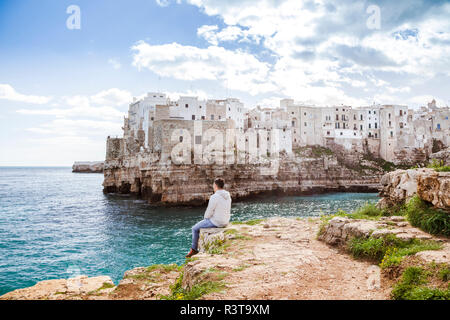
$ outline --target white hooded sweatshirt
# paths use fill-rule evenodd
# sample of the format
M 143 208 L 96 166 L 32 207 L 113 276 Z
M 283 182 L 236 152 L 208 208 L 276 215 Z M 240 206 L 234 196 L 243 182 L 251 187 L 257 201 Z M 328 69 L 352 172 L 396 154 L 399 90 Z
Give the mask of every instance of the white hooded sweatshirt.
M 228 224 L 230 220 L 231 202 L 232 202 L 231 197 L 228 191 L 221 189 L 215 192 L 210 198 L 204 217 L 205 219 L 209 219 L 215 226 L 220 227 L 224 227 Z

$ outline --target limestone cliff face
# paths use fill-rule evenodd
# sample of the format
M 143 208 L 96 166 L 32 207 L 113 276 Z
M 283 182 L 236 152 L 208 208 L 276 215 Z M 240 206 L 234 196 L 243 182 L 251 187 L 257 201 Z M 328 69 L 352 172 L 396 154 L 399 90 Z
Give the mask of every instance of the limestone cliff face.
M 72 167 L 72 172 L 81 173 L 101 173 L 103 172 L 104 162 L 97 161 L 99 162 L 75 162 Z
M 157 156 L 152 154 L 139 154 L 138 156 L 112 159 L 106 161 L 105 165 L 103 186 L 106 193 L 128 193 L 138 195 L 152 203 L 173 204 L 202 204 L 208 200 L 211 194 L 213 180 L 217 177 L 223 177 L 226 182 L 226 189 L 230 191 L 234 200 L 269 193 L 290 195 L 315 192 L 332 191 L 377 191 L 383 171 L 375 168 L 368 169 L 354 168 L 340 164 L 335 155 L 325 155 L 315 158 L 281 157 L 278 170 L 273 170 L 273 165 L 269 161 L 265 164 L 201 165 L 177 165 L 158 161 Z
M 417 194 L 422 199 L 433 204 L 435 207 L 443 209 L 450 210 L 450 173 L 446 172 L 437 172 L 433 169 L 421 168 L 423 169 L 398 170 L 386 174 L 381 180 L 383 187 L 380 193 L 382 198 L 379 203 L 380 208 L 403 203 Z

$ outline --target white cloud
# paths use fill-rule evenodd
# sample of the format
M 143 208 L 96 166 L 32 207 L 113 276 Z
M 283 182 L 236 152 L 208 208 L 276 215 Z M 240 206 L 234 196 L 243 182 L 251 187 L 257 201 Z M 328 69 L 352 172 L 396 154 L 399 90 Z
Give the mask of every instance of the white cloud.
M 12 101 L 29 103 L 36 104 L 44 104 L 49 102 L 52 98 L 52 97 L 41 96 L 31 95 L 27 95 L 19 93 L 10 85 L 8 84 L 0 84 L 0 99 L 3 99 Z
M 132 99 L 132 95 L 129 91 L 123 90 L 116 88 L 112 88 L 107 90 L 102 91 L 97 94 L 90 97 L 91 101 L 96 104 L 105 105 L 118 106 L 122 105 L 126 105 L 130 103 Z
M 134 52 L 133 61 L 133 65 L 140 69 L 147 68 L 160 76 L 173 78 L 183 80 L 220 80 L 223 86 L 227 86 L 229 89 L 249 92 L 254 95 L 259 93 L 271 91 L 277 88 L 268 78 L 270 68 L 268 64 L 260 61 L 253 55 L 239 50 L 233 51 L 217 46 L 211 46 L 205 49 L 192 46 L 186 46 L 176 43 L 160 45 L 151 45 L 142 41 L 131 47 Z
M 61 101 L 51 108 L 34 109 L 21 109 L 17 110 L 18 113 L 26 115 L 41 115 L 54 116 L 58 118 L 93 118 L 103 120 L 112 120 L 121 121 L 121 118 L 124 116 L 127 109 L 127 105 L 131 102 L 132 96 L 130 92 L 112 87 L 111 89 L 105 90 L 91 96 L 76 95 L 61 98 Z M 115 107 L 122 106 L 124 111 L 120 111 Z
M 245 42 L 243 41 L 259 43 L 260 37 L 253 35 L 237 26 L 229 26 L 219 31 L 218 25 L 203 25 L 197 29 L 197 35 L 203 38 L 211 44 L 217 46 L 221 42 L 228 42 L 232 41 Z
M 264 84 L 270 83 L 272 88 L 274 82 L 282 94 L 291 95 L 308 90 L 312 93 L 326 92 L 326 96 L 333 97 L 338 93 L 344 93 L 343 99 L 351 98 L 352 93 L 338 89 L 341 83 L 347 83 L 356 88 L 362 88 L 366 91 L 384 89 L 389 95 L 378 94 L 378 97 L 394 100 L 416 90 L 412 84 L 420 86 L 440 74 L 450 77 L 450 3 L 440 3 L 431 6 L 428 1 L 418 0 L 407 2 L 398 2 L 381 0 L 376 4 L 381 7 L 382 27 L 378 31 L 369 30 L 366 26 L 368 4 L 364 2 L 320 0 L 311 1 L 267 0 L 232 0 L 228 1 L 216 0 L 188 0 L 188 2 L 201 8 L 207 15 L 221 17 L 226 26 L 220 30 L 218 26 L 204 25 L 197 30 L 197 35 L 216 46 L 225 41 L 234 41 L 238 43 L 244 39 L 261 39 L 261 43 L 275 58 L 265 78 L 260 77 L 260 88 L 264 88 Z M 402 87 L 395 88 L 390 83 L 395 76 L 401 76 L 403 80 Z

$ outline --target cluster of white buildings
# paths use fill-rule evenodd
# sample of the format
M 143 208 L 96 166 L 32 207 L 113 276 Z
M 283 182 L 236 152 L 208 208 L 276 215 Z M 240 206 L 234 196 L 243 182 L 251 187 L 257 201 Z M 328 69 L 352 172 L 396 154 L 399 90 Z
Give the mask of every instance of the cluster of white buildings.
M 419 160 L 429 155 L 436 144 L 446 147 L 450 146 L 450 108 L 437 108 L 435 100 L 417 111 L 401 105 L 377 105 L 358 107 L 344 106 L 320 107 L 300 104 L 291 99 L 282 99 L 278 108 L 265 108 L 257 107 L 249 110 L 238 99 L 230 98 L 219 100 L 201 100 L 196 97 L 182 96 L 177 101 L 171 101 L 165 94 L 152 92 L 140 100 L 136 100 L 130 104 L 129 111 L 124 124 L 124 138 L 140 141 L 140 148 L 146 149 L 153 145 L 154 127 L 155 121 L 173 120 L 219 122 L 227 122 L 227 126 L 243 132 L 250 130 L 257 131 L 261 130 L 268 131 L 278 129 L 280 149 L 290 154 L 299 147 L 316 145 L 327 147 L 337 146 L 349 151 L 362 152 L 369 152 L 375 157 L 379 157 L 387 161 L 400 162 L 404 160 Z

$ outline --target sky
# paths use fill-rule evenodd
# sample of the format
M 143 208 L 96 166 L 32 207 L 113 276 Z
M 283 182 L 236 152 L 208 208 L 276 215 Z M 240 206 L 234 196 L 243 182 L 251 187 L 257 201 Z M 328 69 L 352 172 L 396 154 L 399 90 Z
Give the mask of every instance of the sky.
M 410 0 L 375 0 L 369 1 L 351 0 L 124 0 L 0 0 L 0 166 L 70 166 L 75 161 L 104 160 L 107 135 L 120 136 L 124 117 L 133 98 L 155 91 L 165 92 L 174 100 L 180 95 L 193 95 L 203 99 L 233 97 L 240 98 L 249 109 L 256 106 L 277 107 L 281 98 L 292 98 L 298 102 L 320 106 L 345 104 L 357 107 L 375 103 L 408 105 L 413 108 L 424 105 L 435 98 L 439 106 L 450 105 L 450 1 Z

